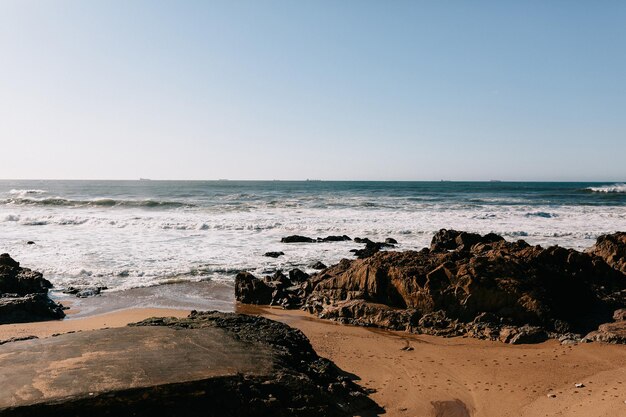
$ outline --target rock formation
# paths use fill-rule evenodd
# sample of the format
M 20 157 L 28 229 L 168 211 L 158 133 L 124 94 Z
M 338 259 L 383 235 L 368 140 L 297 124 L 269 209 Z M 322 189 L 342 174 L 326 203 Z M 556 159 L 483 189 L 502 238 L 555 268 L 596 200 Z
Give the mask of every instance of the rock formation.
M 581 340 L 583 335 L 610 321 L 614 310 L 626 306 L 626 277 L 620 269 L 620 255 L 626 246 L 622 240 L 600 237 L 594 251 L 585 253 L 556 246 L 545 248 L 530 245 L 523 241 L 509 242 L 494 234 L 484 235 L 443 229 L 433 237 L 431 247 L 416 251 L 393 251 L 375 252 L 354 261 L 345 260 L 312 276 L 304 283 L 267 284 L 276 290 L 281 287 L 281 298 L 290 300 L 283 306 L 292 308 L 302 305 L 305 310 L 322 317 L 347 323 L 446 336 L 466 335 L 511 343 L 524 343 L 540 341 L 550 337 Z M 237 299 L 244 301 L 238 285 L 236 292 Z M 247 276 L 249 286 L 254 286 L 255 278 Z M 607 256 L 596 256 L 600 251 Z
M 63 318 L 65 314 L 61 305 L 50 300 L 47 295 L 48 290 L 52 285 L 41 273 L 20 267 L 19 262 L 15 261 L 7 254 L 0 254 L 0 324 L 50 320 Z

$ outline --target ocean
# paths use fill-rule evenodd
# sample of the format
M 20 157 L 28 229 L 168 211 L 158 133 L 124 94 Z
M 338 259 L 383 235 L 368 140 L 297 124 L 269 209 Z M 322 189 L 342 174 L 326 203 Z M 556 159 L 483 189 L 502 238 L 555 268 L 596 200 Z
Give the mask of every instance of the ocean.
M 342 234 L 379 240 L 391 237 L 399 241 L 398 250 L 418 249 L 428 246 L 434 232 L 444 227 L 482 233 L 494 232 L 510 240 L 524 239 L 532 244 L 553 245 L 582 249 L 591 246 L 598 235 L 626 229 L 626 184 L 600 183 L 466 182 L 210 181 L 4 181 L 0 183 L 0 252 L 8 252 L 24 266 L 43 272 L 59 291 L 68 286 L 87 285 L 107 286 L 112 291 L 190 281 L 232 282 L 237 271 L 246 270 L 259 274 L 297 267 L 310 271 L 309 265 L 317 260 L 329 265 L 353 256 L 348 250 L 362 246 L 351 242 L 303 244 L 282 244 L 281 237 L 298 234 L 315 238 Z M 283 251 L 285 255 L 275 259 L 263 256 L 266 251 Z

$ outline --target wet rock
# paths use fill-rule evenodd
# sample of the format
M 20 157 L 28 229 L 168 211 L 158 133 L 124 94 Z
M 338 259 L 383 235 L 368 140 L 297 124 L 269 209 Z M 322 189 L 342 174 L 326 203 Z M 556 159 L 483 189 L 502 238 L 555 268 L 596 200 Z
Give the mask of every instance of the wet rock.
M 264 256 L 273 258 L 277 258 L 284 255 L 284 252 L 280 251 L 271 251 L 265 253 Z
M 393 238 L 387 238 L 386 240 L 385 238 L 385 243 L 394 245 L 399 243 L 397 241 L 397 240 Z
M 317 270 L 322 270 L 327 268 L 327 266 L 323 263 L 320 261 L 318 261 L 310 265 L 310 268 Z
M 33 241 L 27 241 L 27 245 L 33 245 L 36 243 Z
M 352 240 L 349 236 L 345 235 L 341 235 L 343 236 L 328 236 L 324 238 L 317 238 L 318 243 L 319 242 L 335 242 L 346 241 L 350 241 Z
M 65 317 L 62 306 L 49 299 L 46 294 L 38 293 L 17 297 L 0 297 L 0 324 L 33 322 L 60 319 Z
M 281 240 L 282 243 L 311 243 L 315 242 L 315 240 L 309 237 L 302 236 L 298 235 L 290 235 L 292 236 L 283 237 Z

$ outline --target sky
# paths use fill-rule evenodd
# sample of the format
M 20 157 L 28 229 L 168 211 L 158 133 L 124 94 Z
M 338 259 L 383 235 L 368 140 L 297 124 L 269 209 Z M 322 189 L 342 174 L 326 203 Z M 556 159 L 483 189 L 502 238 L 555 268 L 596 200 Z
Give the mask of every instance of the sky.
M 105 0 L 0 0 L 0 179 L 208 179 L 473 180 L 626 181 L 626 1 L 373 1 L 363 0 L 303 1 L 239 0 L 211 1 Z

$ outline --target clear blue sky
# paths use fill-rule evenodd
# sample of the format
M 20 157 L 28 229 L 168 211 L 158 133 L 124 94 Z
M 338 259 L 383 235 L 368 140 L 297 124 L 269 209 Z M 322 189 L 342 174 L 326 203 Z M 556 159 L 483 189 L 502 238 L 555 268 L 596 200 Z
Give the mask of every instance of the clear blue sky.
M 1 0 L 0 5 L 0 178 L 294 179 L 467 180 L 626 180 L 626 1 L 235 1 L 63 1 Z

